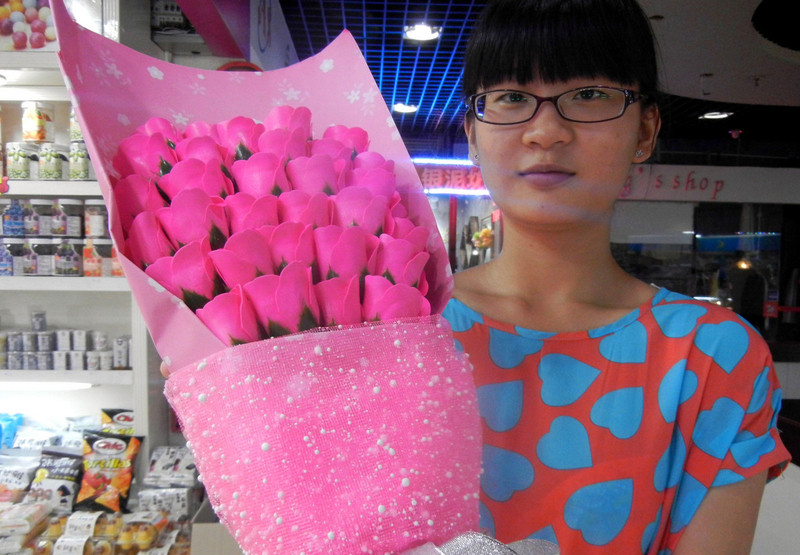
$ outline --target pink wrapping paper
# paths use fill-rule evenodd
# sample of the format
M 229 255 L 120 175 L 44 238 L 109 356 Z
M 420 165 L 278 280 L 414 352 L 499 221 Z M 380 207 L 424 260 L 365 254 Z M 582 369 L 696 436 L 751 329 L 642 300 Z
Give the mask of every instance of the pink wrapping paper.
M 303 106 L 311 109 L 314 136 L 333 124 L 364 128 L 370 136 L 370 149 L 395 162 L 398 188 L 415 223 L 431 229 L 431 259 L 426 269 L 429 283 L 435 288 L 428 296 L 434 313 L 441 311 L 451 291 L 452 283 L 447 253 L 417 173 L 372 75 L 352 36 L 346 30 L 321 53 L 288 68 L 265 72 L 220 72 L 175 65 L 142 54 L 90 31 L 75 23 L 64 8 L 63 0 L 53 0 L 52 5 L 60 49 L 59 59 L 109 213 L 111 235 L 118 246 L 125 242 L 110 190 L 117 176 L 111 162 L 121 140 L 130 135 L 150 118 L 163 117 L 182 129 L 189 123 L 198 120 L 215 123 L 240 115 L 262 120 L 273 107 L 282 105 Z M 181 302 L 153 282 L 124 256 L 121 262 L 158 351 L 171 367 L 178 368 L 224 347 Z
M 51 0 L 60 47 L 59 58 L 109 213 L 111 235 L 118 246 L 125 242 L 111 188 L 117 179 L 111 162 L 121 141 L 152 117 L 164 117 L 180 129 L 196 119 L 214 123 L 243 115 L 260 121 L 275 105 L 307 106 L 312 112 L 315 137 L 330 125 L 362 127 L 371 138 L 370 149 L 395 162 L 399 190 L 413 222 L 433 230 L 426 273 L 433 316 L 314 331 L 232 347 L 225 347 L 179 299 L 173 296 L 122 255 L 121 264 L 157 349 L 172 370 L 164 391 L 183 426 L 214 509 L 246 554 L 298 553 L 313 554 L 396 553 L 430 542 L 439 544 L 477 527 L 480 436 L 477 402 L 468 361 L 455 350 L 448 323 L 439 315 L 453 287 L 447 254 L 417 174 L 371 74 L 352 37 L 346 31 L 320 54 L 286 69 L 259 73 L 216 72 L 178 66 L 143 55 L 80 27 L 68 15 L 61 0 Z

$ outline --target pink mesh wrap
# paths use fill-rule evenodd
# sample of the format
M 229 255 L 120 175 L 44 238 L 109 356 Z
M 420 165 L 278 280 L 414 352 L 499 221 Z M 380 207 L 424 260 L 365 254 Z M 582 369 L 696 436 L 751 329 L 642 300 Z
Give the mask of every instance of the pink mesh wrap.
M 449 324 L 439 316 L 298 334 L 230 348 L 174 372 L 167 381 L 166 395 L 179 415 L 215 511 L 247 554 L 297 553 L 318 554 L 398 553 L 427 542 L 443 543 L 458 534 L 477 529 L 480 458 L 479 416 L 469 362 L 454 349 Z

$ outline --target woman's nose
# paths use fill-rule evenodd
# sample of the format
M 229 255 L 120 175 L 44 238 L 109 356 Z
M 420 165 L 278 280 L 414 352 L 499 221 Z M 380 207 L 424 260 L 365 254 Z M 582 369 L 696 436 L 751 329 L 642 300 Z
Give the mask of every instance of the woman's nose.
M 572 136 L 572 130 L 571 123 L 563 118 L 559 113 L 554 102 L 548 99 L 540 103 L 532 119 L 524 123 L 523 142 L 527 144 L 535 144 L 543 148 L 550 148 L 556 144 L 568 142 Z

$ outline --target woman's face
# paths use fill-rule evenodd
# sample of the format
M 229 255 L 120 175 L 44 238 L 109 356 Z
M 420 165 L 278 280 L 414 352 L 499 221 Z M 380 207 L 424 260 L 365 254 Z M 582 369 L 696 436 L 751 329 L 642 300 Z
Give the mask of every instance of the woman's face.
M 630 105 L 621 118 L 597 123 L 578 123 L 565 120 L 558 113 L 552 102 L 543 102 L 532 120 L 514 125 L 492 125 L 471 118 L 465 124 L 472 159 L 480 166 L 484 182 L 507 221 L 537 227 L 569 227 L 607 223 L 614 204 L 627 177 L 632 162 L 645 160 L 652 152 L 660 123 L 657 109 L 645 107 L 640 101 Z M 583 78 L 553 84 L 531 83 L 525 85 L 512 81 L 498 83 L 491 89 L 515 89 L 546 97 L 553 96 L 579 87 L 601 85 L 624 88 L 622 84 L 611 82 L 590 82 Z M 636 156 L 637 149 L 643 151 L 644 155 Z

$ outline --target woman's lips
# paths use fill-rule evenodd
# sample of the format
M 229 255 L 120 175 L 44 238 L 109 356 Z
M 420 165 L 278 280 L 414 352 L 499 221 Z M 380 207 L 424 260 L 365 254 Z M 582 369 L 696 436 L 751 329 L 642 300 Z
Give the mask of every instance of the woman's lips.
M 563 168 L 553 167 L 534 167 L 520 172 L 520 176 L 528 183 L 537 188 L 545 189 L 557 187 L 565 181 L 571 178 L 575 174 Z

